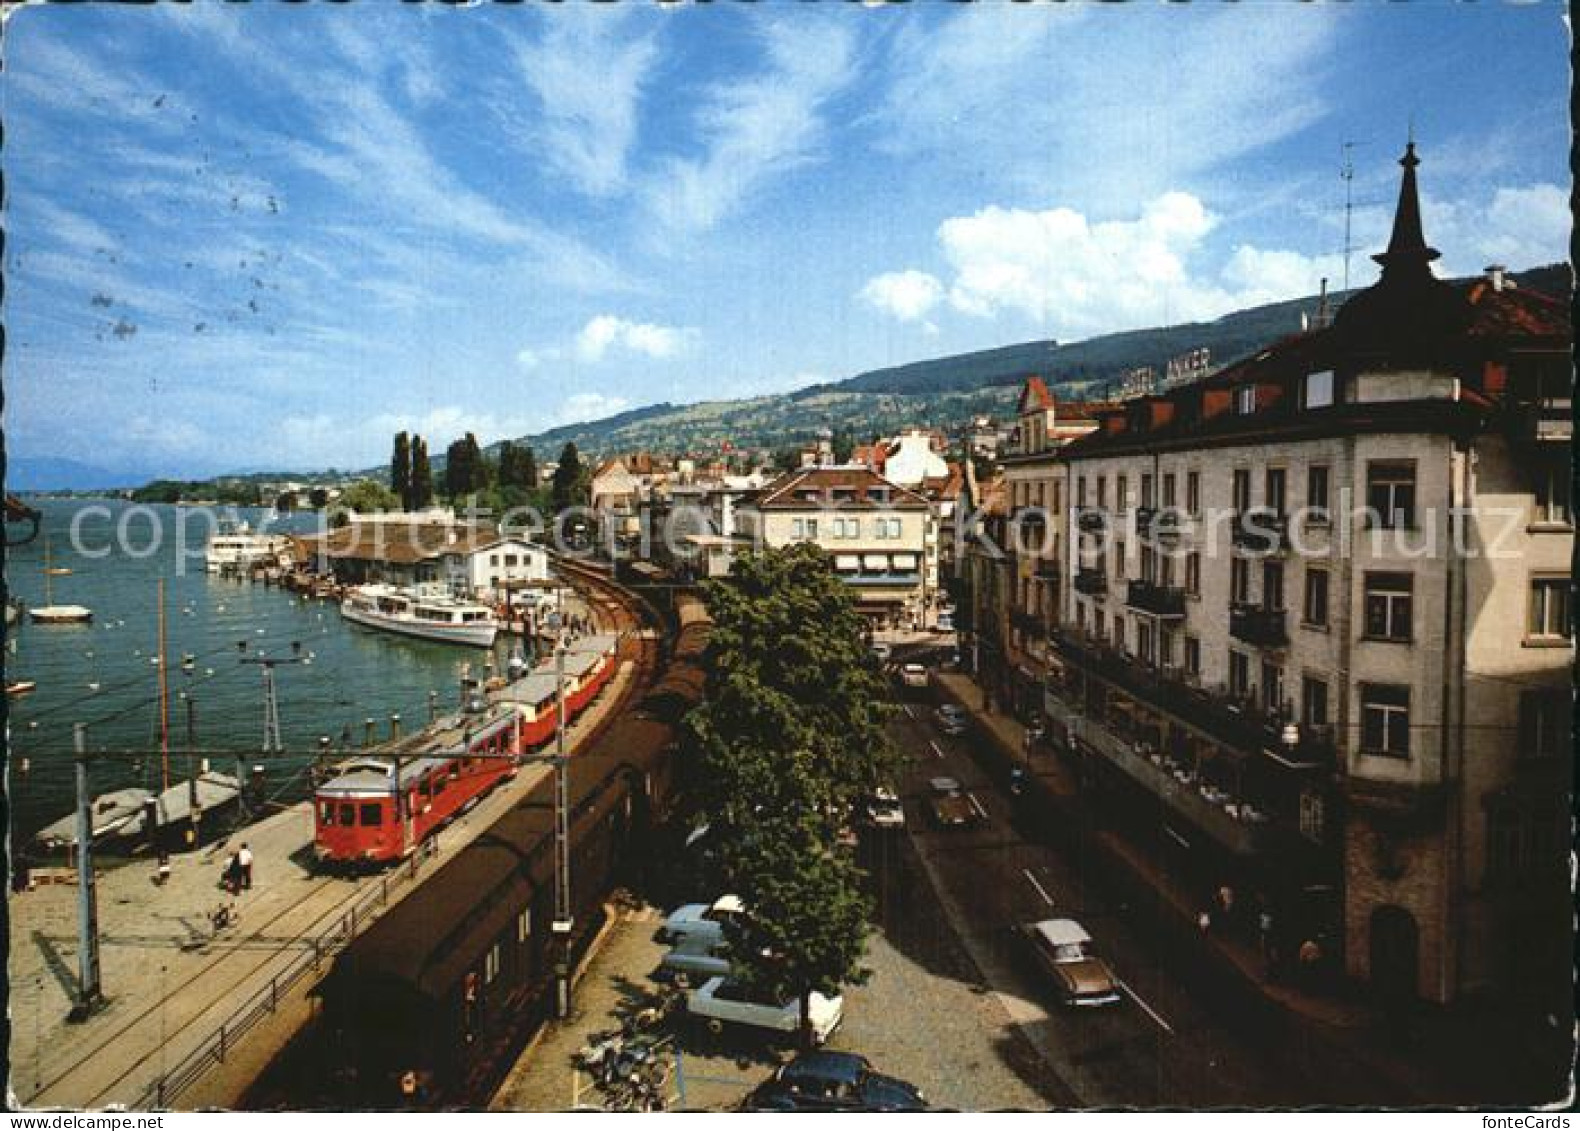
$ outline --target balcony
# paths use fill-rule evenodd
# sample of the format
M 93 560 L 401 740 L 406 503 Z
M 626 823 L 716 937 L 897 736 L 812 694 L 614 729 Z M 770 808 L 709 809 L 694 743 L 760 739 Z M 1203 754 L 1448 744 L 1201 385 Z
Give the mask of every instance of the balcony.
M 1138 536 L 1162 542 L 1175 542 L 1184 534 L 1190 533 L 1194 521 L 1177 506 L 1165 506 L 1161 508 L 1139 507 L 1136 512 L 1136 528 Z
M 1228 747 L 1247 753 L 1265 751 L 1285 766 L 1297 768 L 1332 767 L 1335 756 L 1333 733 L 1325 728 L 1299 727 L 1292 735 L 1285 733 L 1289 720 L 1284 712 L 1265 712 L 1252 700 L 1228 694 L 1225 689 L 1204 687 L 1174 669 L 1156 670 L 1131 660 L 1097 637 L 1071 629 L 1056 629 L 1049 639 L 1075 669 L 1085 670 L 1165 714 L 1186 721 Z
M 1235 547 L 1255 553 L 1278 553 L 1287 548 L 1288 516 L 1265 508 L 1253 508 L 1235 515 L 1232 530 L 1232 542 Z
M 1181 588 L 1145 580 L 1131 580 L 1128 584 L 1126 605 L 1139 611 L 1163 618 L 1182 618 L 1185 614 L 1185 595 Z
M 1085 533 L 1101 533 L 1106 529 L 1107 521 L 1107 513 L 1105 508 L 1081 505 L 1076 508 L 1076 521 L 1078 529 Z
M 1057 559 L 1049 558 L 1039 558 L 1035 560 L 1034 577 L 1039 580 L 1046 581 L 1058 581 L 1062 575 L 1061 563 Z
M 1272 648 L 1288 645 L 1287 612 L 1282 609 L 1272 609 L 1256 605 L 1233 605 L 1230 614 L 1230 635 L 1244 643 L 1259 647 Z
M 1088 567 L 1082 567 L 1077 570 L 1074 581 L 1076 591 L 1089 596 L 1105 596 L 1108 589 L 1107 575 L 1100 569 Z
M 1017 610 L 1010 613 L 1009 620 L 1012 629 L 1023 637 L 1041 639 L 1046 631 L 1044 619 L 1036 614 L 1024 611 Z
M 1512 404 L 1507 411 L 1506 423 L 1512 438 L 1527 444 L 1570 443 L 1573 435 L 1573 418 L 1570 397 L 1546 397 L 1541 399 Z

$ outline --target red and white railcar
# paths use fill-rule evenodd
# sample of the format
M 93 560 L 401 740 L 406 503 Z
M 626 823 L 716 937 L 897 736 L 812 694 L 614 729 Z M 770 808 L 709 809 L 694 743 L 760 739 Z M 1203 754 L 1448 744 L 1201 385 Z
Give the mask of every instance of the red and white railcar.
M 515 773 L 520 752 L 517 714 L 513 710 L 493 708 L 483 713 L 465 713 L 412 737 L 388 754 L 358 760 L 315 790 L 315 853 L 320 863 L 347 865 L 383 864 L 409 856 L 423 840 L 498 784 Z

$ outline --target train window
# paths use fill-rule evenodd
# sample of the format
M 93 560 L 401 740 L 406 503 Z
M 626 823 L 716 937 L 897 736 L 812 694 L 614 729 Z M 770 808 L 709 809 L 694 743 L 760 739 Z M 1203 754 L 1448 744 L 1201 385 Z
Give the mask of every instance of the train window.
M 356 822 L 355 819 L 355 806 L 351 804 L 342 804 L 339 806 L 340 812 L 340 825 L 347 827 L 354 827 Z
M 488 952 L 485 959 L 484 976 L 484 983 L 489 985 L 498 975 L 500 970 L 501 954 L 500 946 L 496 943 Z
M 320 824 L 327 827 L 334 825 L 334 812 L 335 806 L 329 802 L 325 802 L 320 804 Z
M 432 795 L 436 798 L 443 793 L 447 785 L 447 778 L 442 772 L 437 774 L 431 779 Z
M 531 913 L 528 909 L 522 911 L 517 918 L 517 942 L 526 942 L 531 933 Z
M 378 826 L 382 824 L 382 804 L 376 803 L 365 803 L 361 805 L 361 825 L 366 826 Z

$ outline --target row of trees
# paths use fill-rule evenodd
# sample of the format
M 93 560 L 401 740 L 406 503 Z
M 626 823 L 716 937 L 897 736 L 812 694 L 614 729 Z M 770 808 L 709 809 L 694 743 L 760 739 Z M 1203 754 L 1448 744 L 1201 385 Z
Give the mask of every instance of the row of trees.
M 705 699 L 686 719 L 699 794 L 715 841 L 716 883 L 743 898 L 750 916 L 728 928 L 737 975 L 782 1000 L 799 999 L 806 1031 L 811 992 L 833 994 L 868 975 L 861 965 L 871 908 L 852 849 L 840 840 L 855 808 L 896 770 L 896 755 L 883 727 L 889 715 L 881 675 L 867 647 L 864 624 L 825 555 L 811 543 L 737 559 L 729 580 L 704 584 L 705 600 L 714 622 Z
M 404 430 L 395 435 L 391 464 L 390 483 L 392 492 L 403 510 L 420 510 L 432 504 L 434 497 L 434 482 L 426 441 L 419 435 L 410 436 Z
M 555 513 L 587 501 L 588 471 L 574 443 L 564 444 L 546 496 L 541 486 L 535 453 L 528 445 L 502 442 L 496 458 L 491 458 L 471 432 L 447 446 L 440 495 L 454 504 L 469 500 L 499 513 L 527 505 L 543 509 L 545 504 Z M 401 432 L 395 435 L 390 468 L 391 488 L 403 509 L 414 510 L 430 505 L 436 496 L 424 438 Z

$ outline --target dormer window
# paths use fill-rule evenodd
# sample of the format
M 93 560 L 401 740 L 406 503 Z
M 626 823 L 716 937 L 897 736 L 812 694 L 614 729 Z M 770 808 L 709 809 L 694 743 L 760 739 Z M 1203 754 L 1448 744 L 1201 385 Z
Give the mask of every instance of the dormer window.
M 1250 415 L 1255 412 L 1256 404 L 1256 390 L 1254 384 L 1238 385 L 1233 391 L 1233 398 L 1234 410 L 1237 415 Z
M 1302 393 L 1302 408 L 1311 409 L 1331 406 L 1334 402 L 1334 374 L 1332 370 L 1309 373 L 1304 379 Z

